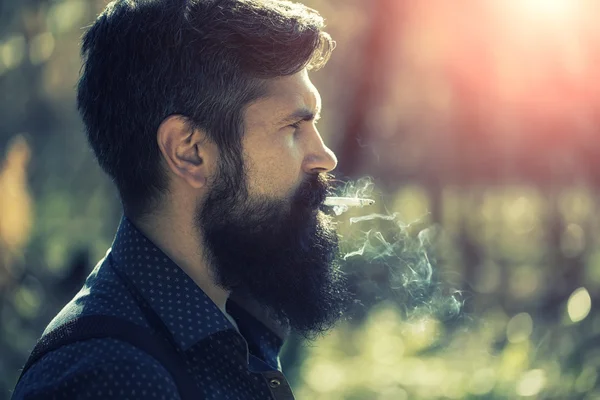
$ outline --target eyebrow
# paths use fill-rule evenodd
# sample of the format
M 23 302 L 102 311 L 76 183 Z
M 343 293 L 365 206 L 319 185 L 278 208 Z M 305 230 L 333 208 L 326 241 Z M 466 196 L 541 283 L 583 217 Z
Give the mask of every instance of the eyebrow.
M 300 108 L 295 111 L 291 114 L 282 119 L 279 123 L 281 125 L 290 123 L 302 120 L 307 121 L 318 120 L 321 115 L 321 110 L 317 108 L 316 112 L 307 108 Z

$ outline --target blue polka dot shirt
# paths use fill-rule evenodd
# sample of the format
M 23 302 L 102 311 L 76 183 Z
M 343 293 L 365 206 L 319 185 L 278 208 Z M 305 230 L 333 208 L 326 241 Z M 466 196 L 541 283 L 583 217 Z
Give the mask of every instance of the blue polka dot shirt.
M 282 335 L 267 327 L 267 323 L 242 302 L 227 300 L 227 311 L 236 322 L 237 329 L 204 292 L 171 260 L 136 228 L 125 216 L 120 224 L 112 247 L 93 270 L 80 291 L 49 324 L 44 334 L 75 318 L 90 315 L 106 315 L 121 318 L 144 327 L 150 327 L 139 306 L 113 269 L 125 275 L 166 326 L 184 355 L 187 370 L 197 386 L 197 399 L 294 399 L 287 381 L 281 371 L 279 352 L 283 343 Z M 180 399 L 177 388 L 168 371 L 154 358 L 129 343 L 111 338 L 96 338 L 72 343 L 46 354 L 25 373 L 13 392 L 13 399 Z M 112 257 L 112 267 L 106 260 Z

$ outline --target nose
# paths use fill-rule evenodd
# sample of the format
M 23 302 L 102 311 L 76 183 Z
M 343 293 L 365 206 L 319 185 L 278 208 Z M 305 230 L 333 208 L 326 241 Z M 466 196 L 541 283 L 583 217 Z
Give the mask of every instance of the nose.
M 336 168 L 338 162 L 335 153 L 325 145 L 318 131 L 315 128 L 311 144 L 304 158 L 303 165 L 304 172 L 311 174 L 320 173 L 326 173 L 331 171 Z

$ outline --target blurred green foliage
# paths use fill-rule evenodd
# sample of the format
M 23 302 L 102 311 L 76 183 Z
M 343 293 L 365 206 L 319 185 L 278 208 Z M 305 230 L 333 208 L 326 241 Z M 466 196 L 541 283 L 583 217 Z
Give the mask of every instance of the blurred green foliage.
M 319 126 L 325 139 L 338 154 L 340 177 L 374 176 L 377 188 L 375 207 L 341 215 L 340 228 L 347 253 L 361 248 L 369 231 L 378 233 L 368 255 L 348 258 L 347 269 L 360 299 L 352 318 L 312 344 L 293 337 L 286 346 L 282 363 L 299 399 L 515 399 L 598 399 L 600 313 L 596 307 L 600 285 L 600 228 L 597 175 L 600 92 L 595 74 L 600 32 L 594 19 L 598 5 L 584 0 L 513 1 L 415 2 L 397 0 L 312 0 L 304 2 L 322 11 L 339 46 L 327 68 L 313 75 L 324 101 L 324 117 Z M 110 181 L 100 171 L 87 147 L 73 99 L 80 66 L 79 41 L 83 27 L 88 26 L 107 2 L 86 0 L 6 0 L 0 3 L 0 332 L 0 398 L 8 398 L 23 363 L 48 321 L 75 294 L 93 265 L 108 249 L 120 216 L 119 202 Z M 433 281 L 412 292 L 408 273 L 418 259 L 398 255 L 377 257 L 376 250 L 423 239 L 422 230 L 429 224 L 436 228 L 431 245 Z M 440 292 L 462 303 L 460 315 L 445 316 L 433 300 Z M 394 217 L 350 224 L 350 218 L 370 212 Z M 419 307 L 410 308 L 416 292 L 422 297 Z

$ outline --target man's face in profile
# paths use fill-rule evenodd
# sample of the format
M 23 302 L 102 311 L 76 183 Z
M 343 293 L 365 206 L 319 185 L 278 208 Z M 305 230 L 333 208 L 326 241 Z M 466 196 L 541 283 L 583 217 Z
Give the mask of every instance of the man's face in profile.
M 205 199 L 198 207 L 195 220 L 209 254 L 209 262 L 217 283 L 228 290 L 244 290 L 269 310 L 274 318 L 307 336 L 330 328 L 347 306 L 347 288 L 338 264 L 338 250 L 337 237 L 332 219 L 320 210 L 328 188 L 326 173 L 335 168 L 337 160 L 331 151 L 325 146 L 315 126 L 320 110 L 320 96 L 304 71 L 294 75 L 275 79 L 270 82 L 268 96 L 248 105 L 245 114 L 243 145 L 244 171 L 228 171 L 222 166 Z M 232 174 L 243 174 L 244 187 L 229 187 L 232 180 L 223 178 Z

